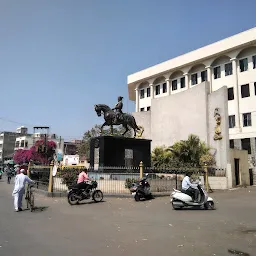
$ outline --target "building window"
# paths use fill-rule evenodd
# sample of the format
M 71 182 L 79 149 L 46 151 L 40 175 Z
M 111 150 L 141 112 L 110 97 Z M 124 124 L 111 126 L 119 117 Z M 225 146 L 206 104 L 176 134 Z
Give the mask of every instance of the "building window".
M 229 128 L 234 128 L 235 126 L 235 115 L 231 115 L 230 117 L 229 115 Z
M 201 74 L 201 80 L 202 82 L 207 81 L 207 71 L 205 70 L 206 71 L 202 71 Z
M 243 72 L 248 70 L 248 59 L 246 58 L 239 60 L 240 72 Z
M 198 82 L 198 80 L 197 73 L 193 74 L 191 76 L 191 83 L 192 85 L 196 85 Z
M 28 148 L 28 141 L 25 141 L 25 148 Z
M 151 93 L 150 87 L 148 88 L 147 89 L 147 97 L 150 97 Z
M 177 80 L 173 80 L 172 83 L 172 91 L 177 90 Z
M 163 83 L 162 87 L 163 85 L 163 93 L 166 93 L 167 91 L 167 84 L 165 83 Z
M 230 148 L 234 149 L 234 140 L 230 140 L 229 142 L 230 146 Z
M 160 94 L 160 85 L 157 85 L 155 88 L 155 94 L 158 95 Z
M 214 79 L 217 79 L 221 77 L 221 70 L 220 66 L 216 67 L 214 69 Z
M 246 85 L 242 85 L 241 88 L 241 96 L 242 98 L 249 97 L 250 97 L 250 91 L 249 84 L 244 84 Z
M 140 108 L 140 111 L 143 112 L 144 110 L 144 108 Z
M 242 150 L 247 150 L 249 155 L 250 153 L 251 155 L 251 149 L 250 138 L 244 138 L 246 139 L 241 139 L 241 142 Z
M 15 148 L 18 148 L 19 146 L 19 141 L 16 141 L 15 144 Z
M 251 117 L 251 113 L 244 113 L 243 116 L 243 127 L 247 127 L 252 126 Z
M 147 109 L 147 111 L 150 111 L 150 106 L 148 106 Z
M 181 88 L 185 88 L 185 77 L 181 77 L 183 78 L 180 78 L 180 82 Z
M 232 74 L 233 72 L 232 67 L 232 63 L 229 63 L 225 64 L 225 76 L 233 75 Z
M 254 55 L 253 57 L 252 55 L 253 68 L 254 70 L 256 67 L 256 55 Z
M 233 87 L 229 88 L 228 89 L 228 100 L 231 101 L 229 100 L 234 100 L 234 92 Z
M 24 147 L 25 143 L 23 139 L 20 144 L 20 147 Z
M 140 99 L 143 99 L 145 94 L 144 91 L 144 89 L 141 89 L 140 92 Z

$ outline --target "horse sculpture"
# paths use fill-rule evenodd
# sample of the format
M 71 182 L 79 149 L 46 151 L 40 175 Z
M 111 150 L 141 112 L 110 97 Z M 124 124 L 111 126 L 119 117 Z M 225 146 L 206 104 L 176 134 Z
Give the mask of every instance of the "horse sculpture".
M 101 132 L 102 134 L 103 127 L 106 126 L 110 126 L 111 130 L 111 135 L 113 135 L 113 125 L 123 125 L 123 126 L 125 129 L 124 133 L 121 135 L 124 136 L 129 130 L 128 126 L 129 127 L 131 127 L 134 131 L 134 139 L 136 136 L 137 131 L 138 132 L 140 132 L 139 136 L 136 137 L 142 137 L 143 129 L 144 128 L 137 126 L 135 118 L 130 114 L 124 113 L 120 116 L 121 117 L 116 118 L 116 113 L 108 106 L 104 104 L 98 104 L 94 106 L 96 112 L 99 117 L 102 115 L 103 112 L 105 122 L 104 123 L 101 127 Z

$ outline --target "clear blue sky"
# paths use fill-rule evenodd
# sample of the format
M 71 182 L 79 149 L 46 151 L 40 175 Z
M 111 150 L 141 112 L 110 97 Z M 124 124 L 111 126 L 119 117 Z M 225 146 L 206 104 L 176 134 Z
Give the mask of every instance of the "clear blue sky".
M 74 0 L 0 0 L 0 85 L 1 91 L 0 130 L 15 130 L 20 124 L 29 125 L 31 132 L 33 125 L 49 125 L 52 132 L 63 136 L 67 139 L 78 138 L 95 124 L 100 124 L 104 121 L 95 114 L 93 106 L 98 103 L 103 103 L 113 106 L 116 102 L 116 98 L 120 95 L 124 96 L 124 111 L 134 112 L 134 102 L 128 102 L 127 75 L 232 35 L 251 28 L 255 26 L 256 21 L 255 17 L 256 1 L 220 0 L 193 0 L 174 0 Z M 9 122 L 5 119 L 17 122 Z

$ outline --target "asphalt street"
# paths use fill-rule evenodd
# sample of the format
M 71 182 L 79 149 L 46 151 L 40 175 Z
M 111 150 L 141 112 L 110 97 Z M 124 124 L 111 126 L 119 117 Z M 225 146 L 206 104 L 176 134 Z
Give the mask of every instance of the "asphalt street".
M 13 199 L 11 195 L 13 184 L 9 185 L 1 179 L 0 184 L 0 256 L 30 256 L 35 255 L 39 256 L 102 255 L 106 256 L 121 255 L 145 256 L 158 255 L 200 256 L 215 255 L 237 255 L 227 252 L 234 250 L 240 251 L 252 256 L 256 255 L 256 187 L 241 188 L 233 191 L 217 192 L 210 194 L 216 201 L 217 209 L 213 211 L 199 210 L 185 210 L 177 211 L 173 210 L 169 201 L 169 197 L 157 198 L 151 201 L 143 202 L 136 202 L 132 199 L 104 198 L 104 203 L 91 203 L 75 206 L 70 206 L 65 198 L 47 198 L 41 195 L 36 195 L 36 204 L 38 208 L 35 212 L 25 211 L 16 213 L 13 209 Z

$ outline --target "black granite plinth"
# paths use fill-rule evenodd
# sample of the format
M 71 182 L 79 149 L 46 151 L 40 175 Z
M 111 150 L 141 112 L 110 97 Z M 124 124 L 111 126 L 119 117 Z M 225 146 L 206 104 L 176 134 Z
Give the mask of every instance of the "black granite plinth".
M 91 139 L 90 144 L 90 166 L 93 167 L 96 165 L 100 166 L 109 166 L 116 167 L 120 166 L 133 167 L 138 167 L 141 160 L 142 162 L 143 160 L 144 166 L 151 166 L 151 140 L 142 139 L 128 138 L 116 136 L 100 136 Z

